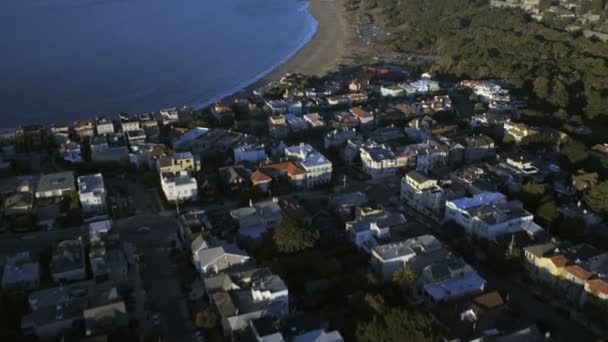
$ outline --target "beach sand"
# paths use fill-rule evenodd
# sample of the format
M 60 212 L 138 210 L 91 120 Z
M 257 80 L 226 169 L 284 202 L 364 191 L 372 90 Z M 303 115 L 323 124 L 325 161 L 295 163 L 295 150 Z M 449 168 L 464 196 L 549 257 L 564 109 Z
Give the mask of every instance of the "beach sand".
M 247 95 L 253 90 L 272 81 L 278 80 L 287 73 L 297 72 L 309 75 L 322 75 L 336 69 L 341 65 L 348 65 L 352 63 L 355 47 L 359 45 L 355 37 L 354 28 L 349 22 L 344 12 L 343 0 L 310 0 L 309 12 L 315 17 L 319 24 L 317 30 L 312 39 L 291 58 L 261 79 L 226 99 L 230 99 Z

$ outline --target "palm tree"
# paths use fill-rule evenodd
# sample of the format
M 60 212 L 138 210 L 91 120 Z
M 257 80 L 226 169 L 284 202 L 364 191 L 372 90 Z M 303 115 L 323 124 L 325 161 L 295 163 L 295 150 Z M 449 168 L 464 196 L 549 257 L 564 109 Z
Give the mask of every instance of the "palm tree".
M 392 278 L 393 282 L 402 287 L 407 288 L 411 287 L 416 281 L 417 276 L 407 265 L 403 265 L 394 273 Z

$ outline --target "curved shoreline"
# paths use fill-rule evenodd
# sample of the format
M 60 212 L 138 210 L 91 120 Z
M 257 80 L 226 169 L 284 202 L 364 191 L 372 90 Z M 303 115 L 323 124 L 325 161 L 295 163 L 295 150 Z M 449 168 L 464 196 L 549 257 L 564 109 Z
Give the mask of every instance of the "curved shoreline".
M 346 48 L 352 42 L 354 34 L 344 15 L 341 0 L 309 0 L 307 11 L 316 27 L 302 43 L 298 48 L 294 50 L 281 61 L 253 78 L 242 82 L 232 89 L 199 104 L 192 104 L 197 109 L 202 109 L 211 105 L 216 102 L 246 95 L 254 89 L 273 81 L 278 80 L 288 72 L 298 72 L 309 75 L 320 75 L 330 71 L 341 64 L 347 63 L 348 55 Z
M 319 28 L 319 22 L 309 10 L 310 2 L 304 9 L 310 17 L 310 26 L 308 32 L 295 49 L 294 49 L 286 56 L 278 62 L 261 72 L 251 79 L 243 81 L 236 86 L 202 103 L 197 103 L 189 104 L 196 109 L 203 109 L 221 100 L 232 96 L 246 89 L 252 85 L 263 79 L 288 62 L 302 50 L 307 45 L 315 38 Z

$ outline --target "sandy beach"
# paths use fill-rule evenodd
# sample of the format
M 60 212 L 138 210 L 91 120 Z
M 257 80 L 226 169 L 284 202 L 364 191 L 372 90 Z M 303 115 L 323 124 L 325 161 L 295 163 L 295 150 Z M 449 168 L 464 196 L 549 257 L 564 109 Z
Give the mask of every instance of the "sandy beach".
M 310 0 L 309 12 L 318 20 L 318 28 L 312 39 L 290 59 L 261 79 L 235 94 L 227 99 L 245 95 L 252 90 L 272 81 L 276 81 L 289 72 L 297 72 L 309 75 L 322 75 L 342 65 L 350 64 L 352 56 L 351 48 L 357 45 L 354 32 L 354 28 L 348 21 L 344 13 L 342 0 Z

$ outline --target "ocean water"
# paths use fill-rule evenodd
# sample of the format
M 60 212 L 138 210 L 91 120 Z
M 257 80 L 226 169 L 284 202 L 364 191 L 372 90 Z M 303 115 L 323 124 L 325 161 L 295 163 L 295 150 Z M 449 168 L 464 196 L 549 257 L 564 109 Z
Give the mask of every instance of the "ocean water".
M 0 5 L 0 128 L 13 127 L 19 124 L 65 122 L 102 115 L 114 115 L 120 112 L 136 113 L 154 111 L 171 106 L 188 105 L 203 106 L 233 93 L 260 78 L 288 59 L 313 37 L 318 23 L 307 10 L 307 2 L 299 0 L 1 0 Z

